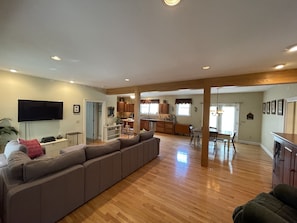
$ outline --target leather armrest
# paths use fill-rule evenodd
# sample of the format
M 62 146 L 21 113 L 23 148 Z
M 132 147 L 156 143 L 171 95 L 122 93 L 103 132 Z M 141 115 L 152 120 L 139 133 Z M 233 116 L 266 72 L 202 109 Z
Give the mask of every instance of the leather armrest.
M 280 200 L 286 204 L 296 209 L 297 209 L 297 188 L 294 187 L 289 185 L 284 184 L 280 184 L 276 186 L 273 191 L 273 195 Z

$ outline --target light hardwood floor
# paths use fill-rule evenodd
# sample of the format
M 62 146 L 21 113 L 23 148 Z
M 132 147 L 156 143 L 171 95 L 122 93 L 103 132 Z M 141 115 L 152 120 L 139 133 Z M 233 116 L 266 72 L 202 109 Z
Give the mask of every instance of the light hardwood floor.
M 81 222 L 85 223 L 102 222 L 133 222 L 137 223 L 156 222 L 162 222 L 167 223 L 172 222 L 193 223 L 199 222 L 232 223 L 232 213 L 235 207 L 246 202 L 262 191 L 267 192 L 271 190 L 272 172 L 272 160 L 259 146 L 236 144 L 237 153 L 233 153 L 233 147 L 230 148 L 229 153 L 222 148 L 222 144 L 219 143 L 215 152 L 210 144 L 209 168 L 201 167 L 201 153 L 200 149 L 189 144 L 189 137 L 160 134 L 155 135 L 161 139 L 160 156 L 112 187 L 71 213 L 59 222 L 64 223 Z

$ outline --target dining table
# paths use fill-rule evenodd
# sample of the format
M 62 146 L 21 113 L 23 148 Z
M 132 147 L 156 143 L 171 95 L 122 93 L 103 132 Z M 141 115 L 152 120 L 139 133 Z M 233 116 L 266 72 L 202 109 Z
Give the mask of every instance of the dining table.
M 231 135 L 230 132 L 224 131 L 218 131 L 217 129 L 213 128 L 209 128 L 209 133 L 211 137 L 213 134 L 217 134 L 217 141 L 220 140 L 227 144 L 227 147 L 229 150 L 230 144 Z M 200 145 L 200 138 L 202 138 L 202 129 L 200 128 L 195 128 L 191 131 L 193 131 L 194 141 L 195 143 L 195 139 L 196 137 L 198 142 Z M 191 140 L 192 142 L 192 139 Z

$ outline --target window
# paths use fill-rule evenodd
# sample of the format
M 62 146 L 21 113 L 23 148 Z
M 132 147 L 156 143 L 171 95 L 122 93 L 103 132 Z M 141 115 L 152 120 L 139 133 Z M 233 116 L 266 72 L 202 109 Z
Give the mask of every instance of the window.
M 177 110 L 176 114 L 179 116 L 190 116 L 190 114 L 191 104 L 177 104 L 176 107 L 176 112 Z
M 159 111 L 159 100 L 141 100 L 140 109 L 140 114 L 153 115 L 157 115 Z
M 186 98 L 188 99 L 176 99 L 175 103 L 176 105 L 176 115 L 179 116 L 189 116 L 192 114 L 190 113 L 191 109 L 192 99 L 190 98 Z
M 212 106 L 210 107 L 209 126 L 217 128 L 220 132 L 228 133 L 232 133 L 238 129 L 238 121 L 239 109 L 238 105 L 220 105 L 219 104 L 218 109 L 223 111 L 223 113 L 219 115 L 216 115 L 217 106 Z

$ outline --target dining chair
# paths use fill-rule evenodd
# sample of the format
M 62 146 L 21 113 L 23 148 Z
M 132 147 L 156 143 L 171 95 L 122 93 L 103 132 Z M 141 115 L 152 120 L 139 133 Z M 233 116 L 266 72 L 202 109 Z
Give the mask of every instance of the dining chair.
M 129 139 L 130 136 L 134 136 L 134 132 L 133 128 L 130 127 L 130 125 L 126 124 L 122 130 L 122 134 L 127 135 Z
M 194 146 L 196 141 L 197 142 L 197 146 L 200 142 L 200 137 L 201 131 L 198 131 L 198 129 L 196 129 L 191 125 L 189 126 L 190 136 L 190 145 L 194 140 Z
M 235 141 L 236 132 L 234 132 L 230 140 L 230 142 L 231 142 L 235 152 L 236 152 Z M 228 140 L 226 139 L 224 139 L 224 149 L 225 147 L 228 142 Z M 228 149 L 229 151 L 229 148 Z

